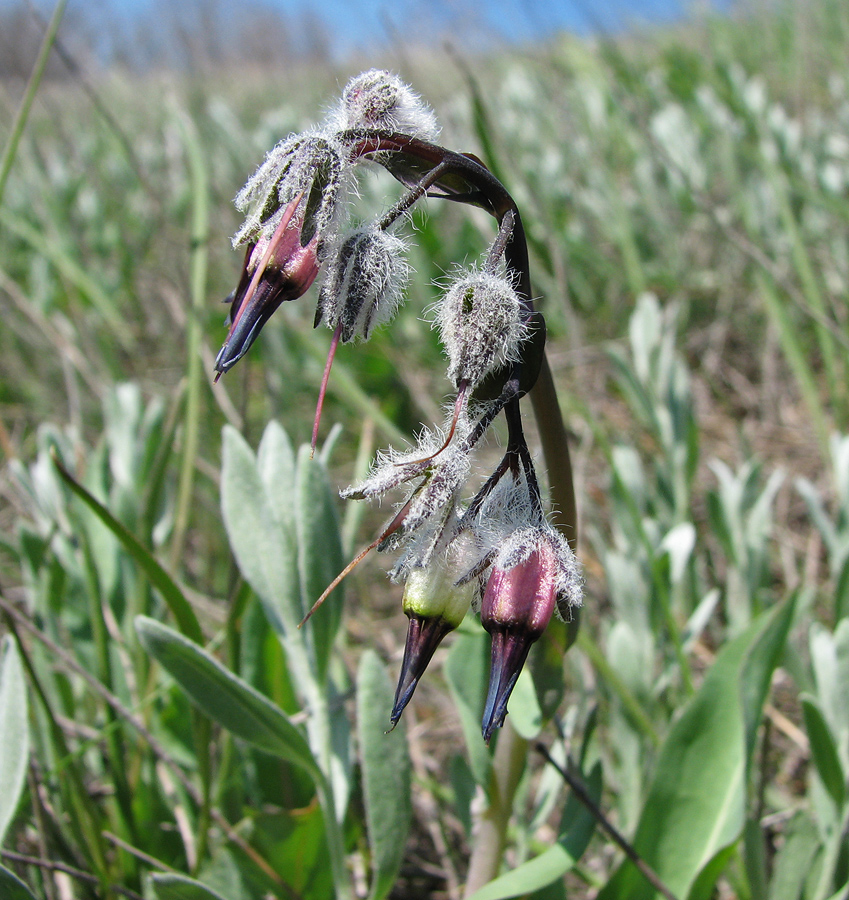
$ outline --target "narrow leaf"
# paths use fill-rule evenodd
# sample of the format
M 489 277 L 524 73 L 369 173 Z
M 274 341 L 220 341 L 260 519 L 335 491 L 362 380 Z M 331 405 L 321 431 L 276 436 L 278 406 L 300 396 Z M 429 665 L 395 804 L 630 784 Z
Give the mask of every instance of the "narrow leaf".
M 30 890 L 25 883 L 18 878 L 15 874 L 0 864 L 0 896 L 5 900 L 36 900 L 35 896 Z
M 155 895 L 160 900 L 226 900 L 221 895 L 199 882 L 178 874 L 165 873 L 167 874 L 154 874 L 151 879 Z
M 838 810 L 842 809 L 845 797 L 845 778 L 833 737 L 824 716 L 815 699 L 809 696 L 801 696 L 801 701 L 806 730 L 810 742 L 811 752 L 819 777 Z
M 143 646 L 174 678 L 197 707 L 236 736 L 267 752 L 301 766 L 309 772 L 317 782 L 322 777 L 304 737 L 283 712 L 265 697 L 224 667 L 204 650 L 178 633 L 156 621 L 145 617 L 136 617 L 136 629 Z
M 371 900 L 382 900 L 393 887 L 402 862 L 412 816 L 410 763 L 403 722 L 391 733 L 386 733 L 394 692 L 383 665 L 373 651 L 367 651 L 361 658 L 357 681 L 357 723 L 362 764 L 363 784 L 373 876 L 370 893 Z
M 29 747 L 26 687 L 22 663 L 14 639 L 8 634 L 3 642 L 0 658 L 0 846 L 2 846 L 7 830 L 15 814 L 25 782 Z
M 60 475 L 73 493 L 77 495 L 122 544 L 127 552 L 138 564 L 152 584 L 159 592 L 174 616 L 182 633 L 197 643 L 202 642 L 202 633 L 193 609 L 176 583 L 148 549 L 63 467 L 58 458 L 54 456 L 54 463 Z
M 317 459 L 310 457 L 309 447 L 303 445 L 298 456 L 296 493 L 296 521 L 298 544 L 298 563 L 302 596 L 308 607 L 317 599 L 345 566 L 342 548 L 339 520 L 324 465 Z M 324 677 L 335 637 L 341 621 L 343 597 L 343 590 L 341 585 L 331 593 L 322 606 L 312 617 L 309 624 L 315 649 L 317 667 L 320 680 Z

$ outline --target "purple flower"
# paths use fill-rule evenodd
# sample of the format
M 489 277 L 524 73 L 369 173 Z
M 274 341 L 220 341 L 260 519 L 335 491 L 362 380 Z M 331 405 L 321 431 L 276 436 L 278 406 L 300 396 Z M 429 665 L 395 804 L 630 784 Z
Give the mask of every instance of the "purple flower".
M 488 743 L 494 729 L 503 725 L 508 701 L 532 645 L 542 634 L 549 622 L 555 609 L 558 590 L 558 560 L 554 548 L 547 539 L 537 541 L 526 557 L 509 568 L 503 568 L 495 562 L 484 595 L 481 608 L 481 622 L 492 638 L 490 679 L 482 725 L 483 738 Z
M 270 238 L 261 237 L 254 243 L 249 244 L 242 273 L 231 304 L 229 334 L 215 361 L 216 378 L 231 368 L 248 350 L 264 325 L 282 302 L 299 298 L 310 288 L 318 273 L 317 247 L 319 239 L 317 233 L 305 246 L 301 244 L 304 215 L 304 202 L 301 195 L 291 201 Z

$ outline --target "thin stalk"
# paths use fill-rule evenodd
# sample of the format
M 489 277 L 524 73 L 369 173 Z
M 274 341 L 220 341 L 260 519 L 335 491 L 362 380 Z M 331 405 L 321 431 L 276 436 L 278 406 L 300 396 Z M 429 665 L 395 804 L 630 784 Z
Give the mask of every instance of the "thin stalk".
M 208 188 L 205 160 L 195 129 L 187 116 L 180 117 L 189 166 L 192 188 L 191 271 L 190 279 L 191 311 L 187 324 L 187 346 L 186 403 L 183 432 L 181 465 L 170 557 L 172 570 L 176 570 L 181 557 L 192 501 L 192 492 L 198 445 L 201 413 L 200 394 L 202 371 L 201 344 L 201 316 L 205 305 L 208 255 Z
M 668 900 L 677 900 L 676 896 L 639 854 L 632 844 L 612 824 L 593 800 L 586 786 L 570 764 L 564 768 L 553 759 L 544 745 L 538 742 L 536 749 L 561 776 L 581 802 L 590 812 L 602 828 L 633 863 L 653 888 Z
M 359 387 L 355 378 L 345 364 L 336 360 L 334 364 L 335 379 L 329 386 L 330 392 L 348 404 L 364 418 L 368 417 L 390 442 L 403 445 L 406 441 L 406 436 L 381 410 L 377 403 Z M 297 329 L 293 329 L 291 335 L 297 342 L 301 348 L 323 367 L 326 361 L 323 351 L 310 336 L 301 332 Z
M 508 719 L 499 734 L 491 771 L 487 808 L 476 818 L 473 835 L 473 847 L 465 889 L 465 896 L 469 897 L 498 875 L 503 860 L 507 828 L 512 812 L 516 791 L 527 761 L 529 745 L 512 727 Z
M 55 41 L 64 12 L 68 0 L 58 0 L 48 25 L 32 72 L 19 108 L 12 126 L 9 138 L 0 161 L 0 206 L 1 204 L 6 185 L 31 109 L 36 94 L 44 74 L 51 49 Z

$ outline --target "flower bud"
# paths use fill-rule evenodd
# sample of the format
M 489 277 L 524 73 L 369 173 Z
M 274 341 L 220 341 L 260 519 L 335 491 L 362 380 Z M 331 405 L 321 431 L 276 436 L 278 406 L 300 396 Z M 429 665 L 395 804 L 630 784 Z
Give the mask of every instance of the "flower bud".
M 398 308 L 404 292 L 408 270 L 404 256 L 405 246 L 402 240 L 382 229 L 366 228 L 355 231 L 331 248 L 323 262 L 326 267 L 326 273 L 319 296 L 315 325 L 323 322 L 333 329 L 341 323 L 341 340 L 346 343 L 356 337 L 368 340 L 374 327 L 391 320 Z
M 404 134 L 425 140 L 434 140 L 440 131 L 433 114 L 414 91 L 395 76 L 384 70 L 373 69 L 357 76 L 348 83 L 343 92 L 341 104 L 334 118 L 340 130 L 351 129 L 376 129 Z
M 461 278 L 451 286 L 441 304 L 437 317 L 441 338 L 449 359 L 448 377 L 458 386 L 465 380 L 472 390 L 490 373 L 518 357 L 518 349 L 527 332 L 518 295 L 509 280 L 501 276 L 485 272 L 473 272 Z
M 275 146 L 269 153 L 263 163 L 235 198 L 235 207 L 246 214 L 246 220 L 233 239 L 233 246 L 258 241 L 263 236 L 270 238 L 291 202 L 300 196 L 306 200 L 300 237 L 302 246 L 308 244 L 317 233 L 323 239 L 330 229 L 339 201 L 348 167 L 344 149 L 333 136 L 321 133 L 308 133 L 291 137 Z
M 557 557 L 551 544 L 546 540 L 538 540 L 525 557 L 510 568 L 502 568 L 496 560 L 485 591 L 481 607 L 481 622 L 492 638 L 490 679 L 482 725 L 483 738 L 488 743 L 494 729 L 503 725 L 508 700 L 526 660 L 531 646 L 541 635 L 550 621 L 555 608 L 558 588 Z
M 261 237 L 256 243 L 249 245 L 238 287 L 234 293 L 230 313 L 230 332 L 215 362 L 215 371 L 220 374 L 229 370 L 247 351 L 264 325 L 282 302 L 299 298 L 308 290 L 318 274 L 317 238 L 302 246 L 303 203 L 298 196 L 289 205 L 270 238 Z
M 477 584 L 472 581 L 458 587 L 454 582 L 454 566 L 412 570 L 406 582 L 403 603 L 404 611 L 409 619 L 408 631 L 401 671 L 390 718 L 393 726 L 397 724 L 404 709 L 409 702 L 420 679 L 442 639 L 459 625 L 468 611 L 477 591 Z

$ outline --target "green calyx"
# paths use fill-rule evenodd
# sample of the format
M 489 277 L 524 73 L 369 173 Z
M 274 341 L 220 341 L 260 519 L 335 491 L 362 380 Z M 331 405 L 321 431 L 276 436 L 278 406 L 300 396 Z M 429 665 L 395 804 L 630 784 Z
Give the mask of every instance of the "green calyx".
M 403 600 L 403 608 L 406 615 L 426 618 L 441 617 L 452 629 L 459 626 L 469 609 L 475 595 L 476 587 L 474 580 L 459 586 L 454 583 L 454 573 L 444 568 L 431 567 L 426 569 L 416 569 L 411 572 L 406 582 Z

